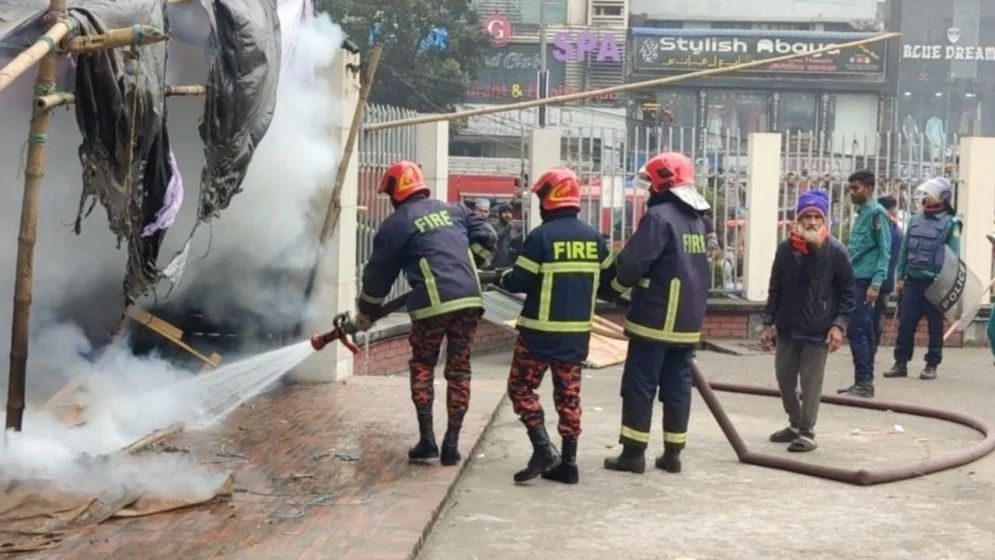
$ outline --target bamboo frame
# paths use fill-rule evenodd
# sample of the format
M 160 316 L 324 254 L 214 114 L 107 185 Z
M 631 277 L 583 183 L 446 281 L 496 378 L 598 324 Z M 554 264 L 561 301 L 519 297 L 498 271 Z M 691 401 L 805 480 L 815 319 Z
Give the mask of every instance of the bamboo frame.
M 609 94 L 620 93 L 673 84 L 695 79 L 716 76 L 814 56 L 844 49 L 862 46 L 900 37 L 902 33 L 892 32 L 861 40 L 825 47 L 807 52 L 776 57 L 729 66 L 627 84 L 583 92 L 527 101 L 505 105 L 486 107 L 450 113 L 422 116 L 369 125 L 363 130 L 372 131 L 443 121 L 451 121 L 476 116 L 520 110 L 593 98 Z
M 377 44 L 372 51 L 367 70 L 353 117 L 340 165 L 338 167 L 333 190 L 319 239 L 322 245 L 330 238 L 337 223 L 342 210 L 341 195 L 358 135 L 362 122 L 365 107 L 370 94 L 383 52 L 383 44 Z
M 26 365 L 28 356 L 30 309 L 33 287 L 33 261 L 37 231 L 39 202 L 45 167 L 49 112 L 35 107 L 32 112 L 19 234 L 13 310 L 9 377 L 5 424 L 7 429 L 21 430 L 25 403 Z M 35 90 L 37 94 L 46 93 L 55 87 L 57 56 L 54 46 L 58 40 L 68 34 L 70 27 L 64 16 L 68 0 L 51 0 L 48 17 L 54 15 L 61 19 L 43 36 L 51 40 L 37 43 L 14 60 L 29 64 L 36 53 L 44 51 L 44 56 L 40 58 Z M 22 70 L 9 73 L 9 64 L 0 77 L 10 76 L 8 85 Z M 0 81 L 0 92 L 7 85 Z
M 70 105 L 76 103 L 76 97 L 73 93 L 65 92 L 57 92 L 47 95 L 36 97 L 35 102 L 36 106 L 43 109 L 51 109 L 66 105 Z M 166 86 L 163 91 L 167 97 L 186 96 L 193 96 L 206 95 L 207 91 L 206 86 L 200 85 L 184 85 L 180 86 Z
M 71 54 L 76 55 L 131 46 L 143 46 L 168 41 L 169 37 L 165 32 L 149 25 L 137 25 L 132 27 L 112 29 L 100 35 L 76 37 L 66 41 L 65 49 Z
M 25 404 L 26 366 L 28 357 L 30 312 L 33 287 L 33 263 L 37 231 L 40 191 L 42 187 L 46 162 L 46 146 L 50 108 L 75 102 L 75 95 L 54 91 L 58 53 L 56 47 L 77 30 L 75 22 L 66 17 L 67 0 L 51 0 L 45 20 L 57 20 L 41 38 L 0 70 L 0 92 L 4 91 L 21 75 L 38 63 L 38 75 L 34 88 L 35 101 L 32 113 L 19 234 L 15 282 L 8 391 L 6 409 L 6 428 L 21 431 Z M 140 46 L 169 40 L 168 35 L 152 26 L 140 25 L 129 28 L 115 29 L 97 36 L 73 38 L 65 42 L 69 54 L 79 54 L 120 48 L 132 45 Z M 221 356 L 204 357 L 181 342 L 170 338 L 173 342 L 205 362 L 206 367 L 217 367 Z M 197 95 L 207 92 L 203 86 L 182 86 L 174 89 L 171 95 Z M 72 383 L 64 391 L 70 394 L 75 388 Z M 74 414 L 78 416 L 80 410 L 76 407 Z
M 12 60 L 0 70 L 0 92 L 6 90 L 17 78 L 36 64 L 40 63 L 45 57 L 55 52 L 55 46 L 73 30 L 74 25 L 67 18 L 61 17 L 65 12 L 66 0 L 52 0 L 49 13 L 58 13 L 61 19 L 54 25 L 35 43 Z

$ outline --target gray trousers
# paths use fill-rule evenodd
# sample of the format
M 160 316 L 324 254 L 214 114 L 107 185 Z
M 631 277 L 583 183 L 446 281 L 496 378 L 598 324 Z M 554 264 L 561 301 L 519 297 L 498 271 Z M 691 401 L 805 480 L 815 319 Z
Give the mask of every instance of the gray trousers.
M 784 336 L 778 336 L 775 360 L 775 370 L 785 412 L 789 415 L 790 426 L 803 433 L 812 434 L 816 423 L 820 401 L 829 347 L 801 342 Z M 801 402 L 798 393 L 799 379 L 801 387 Z

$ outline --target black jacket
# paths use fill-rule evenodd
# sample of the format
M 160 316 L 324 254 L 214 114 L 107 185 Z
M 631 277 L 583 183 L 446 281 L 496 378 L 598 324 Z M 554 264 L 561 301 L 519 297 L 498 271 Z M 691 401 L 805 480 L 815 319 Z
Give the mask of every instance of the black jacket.
M 372 315 L 384 301 L 400 271 L 404 273 L 411 287 L 411 294 L 407 300 L 407 308 L 413 320 L 419 320 L 463 309 L 483 307 L 474 254 L 485 261 L 491 257 L 495 241 L 493 230 L 487 222 L 465 207 L 418 196 L 399 205 L 380 227 L 375 237 L 372 255 L 363 272 L 359 311 Z
M 763 320 L 765 326 L 776 325 L 779 334 L 823 344 L 831 326 L 839 326 L 845 333 L 850 315 L 854 308 L 854 274 L 846 247 L 834 238 L 830 237 L 825 247 L 806 256 L 794 249 L 790 241 L 782 242 L 778 248 L 771 275 L 768 299 Z

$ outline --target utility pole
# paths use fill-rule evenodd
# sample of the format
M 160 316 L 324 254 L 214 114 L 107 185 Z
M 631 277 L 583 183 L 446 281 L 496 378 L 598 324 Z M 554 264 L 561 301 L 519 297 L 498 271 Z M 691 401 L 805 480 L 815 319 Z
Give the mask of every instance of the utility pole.
M 540 29 L 539 33 L 540 49 L 540 69 L 538 79 L 538 98 L 543 99 L 547 98 L 549 93 L 549 77 L 547 67 L 546 23 L 545 18 L 545 6 L 546 0 L 539 0 L 540 4 Z M 546 124 L 546 106 L 543 105 L 538 108 L 538 124 L 540 128 L 544 128 Z

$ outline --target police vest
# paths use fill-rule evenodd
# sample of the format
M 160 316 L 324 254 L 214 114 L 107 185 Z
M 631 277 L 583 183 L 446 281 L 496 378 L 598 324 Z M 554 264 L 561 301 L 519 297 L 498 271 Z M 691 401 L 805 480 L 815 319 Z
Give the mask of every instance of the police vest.
M 502 277 L 501 286 L 510 291 L 527 294 L 517 327 L 551 333 L 588 333 L 592 328 L 596 294 L 602 272 L 610 267 L 611 260 L 602 236 L 590 226 L 580 220 L 572 213 L 550 217 L 529 235 L 513 268 Z
M 939 274 L 943 266 L 945 255 L 945 247 L 953 225 L 953 216 L 945 212 L 938 215 L 917 214 L 911 220 L 906 237 L 907 251 L 906 271 L 920 271 Z
M 699 343 L 706 310 L 707 298 L 711 283 L 711 271 L 707 254 L 707 240 L 705 224 L 698 216 L 677 206 L 677 202 L 666 202 L 651 206 L 642 220 L 636 233 L 617 258 L 618 276 L 612 285 L 618 293 L 631 288 L 631 303 L 626 317 L 625 330 L 630 336 L 676 345 L 693 345 Z M 633 263 L 646 263 L 638 267 L 644 274 L 631 285 L 627 285 L 624 275 L 633 267 Z
M 419 320 L 463 309 L 481 308 L 483 304 L 474 255 L 474 248 L 481 257 L 489 257 L 495 242 L 494 230 L 487 222 L 461 205 L 451 205 L 441 201 L 422 197 L 402 203 L 383 223 L 375 236 L 373 253 L 363 272 L 360 310 L 366 312 L 370 307 L 380 305 L 390 291 L 399 270 L 403 270 L 412 290 L 407 300 L 407 308 L 413 320 Z

